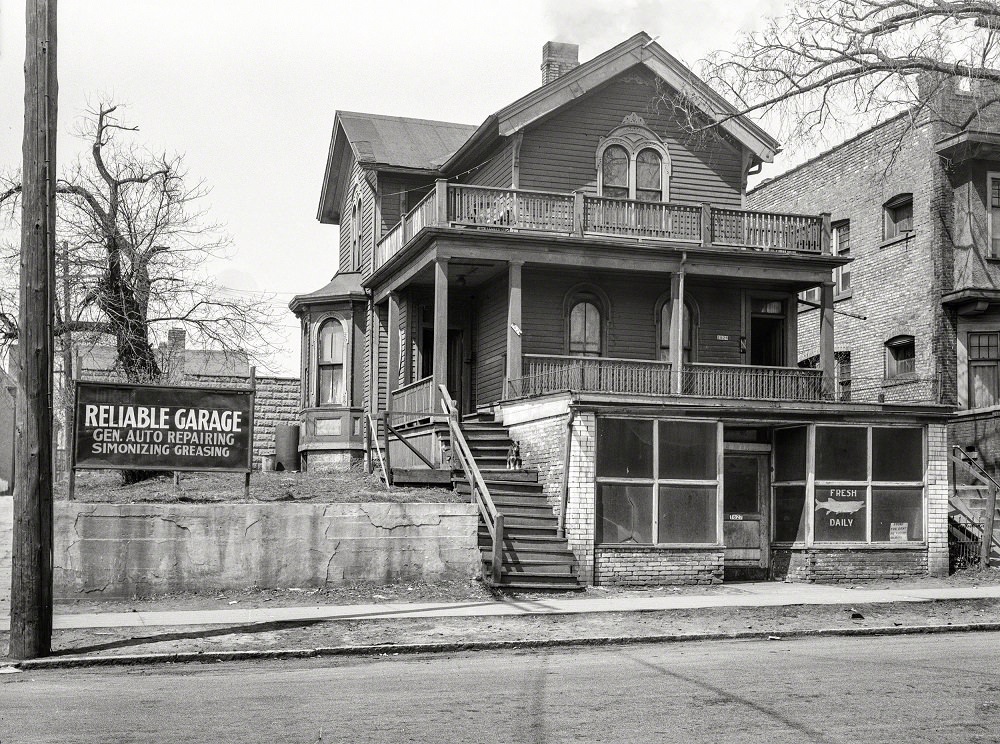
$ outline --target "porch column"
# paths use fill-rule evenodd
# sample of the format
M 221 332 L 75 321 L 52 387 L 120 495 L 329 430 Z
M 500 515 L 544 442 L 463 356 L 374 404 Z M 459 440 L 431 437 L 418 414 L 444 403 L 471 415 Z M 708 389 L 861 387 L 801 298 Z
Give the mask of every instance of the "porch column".
M 503 397 L 507 397 L 509 381 L 519 379 L 523 376 L 521 331 L 522 313 L 522 262 L 512 260 L 508 265 L 508 304 L 507 327 L 506 362 L 506 376 Z
M 684 297 L 684 275 L 682 270 L 671 275 L 671 295 L 670 350 L 671 378 L 671 393 L 678 396 L 682 390 L 683 352 L 683 319 Z
M 434 412 L 439 413 L 441 409 L 440 405 L 441 397 L 439 386 L 447 384 L 448 302 L 448 264 L 447 259 L 436 259 L 434 266 L 434 306 L 433 329 L 433 347 L 432 364 Z
M 400 309 L 400 299 L 398 293 L 390 292 L 389 296 L 387 329 L 388 335 L 387 403 L 387 409 L 391 407 L 393 394 L 399 386 L 399 367 L 401 350 L 399 329 Z
M 834 282 L 824 282 L 821 286 L 820 309 L 819 315 L 820 321 L 819 337 L 820 341 L 819 365 L 822 372 L 822 391 L 824 398 L 835 398 L 835 364 L 834 319 Z

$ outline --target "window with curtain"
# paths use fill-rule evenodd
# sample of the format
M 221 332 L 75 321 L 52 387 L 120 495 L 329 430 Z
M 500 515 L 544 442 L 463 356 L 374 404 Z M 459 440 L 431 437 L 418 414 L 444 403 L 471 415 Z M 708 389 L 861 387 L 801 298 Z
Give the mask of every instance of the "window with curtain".
M 625 148 L 614 144 L 604 151 L 602 166 L 602 196 L 616 198 L 629 198 L 629 155 Z
M 601 313 L 596 304 L 587 300 L 578 300 L 571 306 L 569 325 L 569 353 L 573 355 L 599 357 L 602 353 L 602 322 Z
M 317 359 L 318 369 L 318 396 L 317 404 L 321 406 L 346 404 L 345 355 L 345 336 L 342 323 L 338 319 L 332 318 L 324 321 L 319 330 Z
M 982 408 L 998 405 L 1000 401 L 1000 332 L 969 332 L 968 337 L 968 345 L 969 408 Z
M 659 153 L 648 148 L 640 151 L 636 159 L 636 199 L 642 201 L 659 202 L 662 197 L 662 159 Z

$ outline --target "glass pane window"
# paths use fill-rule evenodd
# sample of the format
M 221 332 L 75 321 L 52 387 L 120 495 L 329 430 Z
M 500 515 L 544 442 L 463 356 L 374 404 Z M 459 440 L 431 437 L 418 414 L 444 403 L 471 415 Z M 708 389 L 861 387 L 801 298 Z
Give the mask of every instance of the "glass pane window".
M 806 477 L 806 457 L 807 431 L 806 427 L 776 429 L 774 436 L 774 476 L 776 482 L 795 481 L 804 481 Z
M 833 244 L 838 257 L 851 258 L 850 241 L 850 224 L 847 220 L 833 226 Z M 849 292 L 851 288 L 851 263 L 836 269 L 834 274 L 835 288 L 835 295 L 840 295 Z
M 996 362 L 969 362 L 969 408 L 983 408 L 995 406 L 1000 402 L 1000 371 Z
M 327 319 L 321 326 L 318 333 L 317 352 L 318 370 L 317 405 L 338 405 L 344 402 L 346 395 L 346 388 L 344 376 L 345 344 L 345 336 L 343 326 L 338 319 Z
M 668 300 L 663 303 L 660 314 L 660 360 L 665 361 L 670 361 L 670 333 L 672 317 L 672 302 Z M 692 345 L 693 333 L 692 314 L 686 302 L 683 307 L 682 321 L 683 325 L 682 330 L 683 344 L 682 361 L 689 364 L 692 360 Z
M 989 201 L 990 205 L 989 216 L 989 232 L 991 243 L 991 255 L 994 257 L 1000 257 L 1000 177 L 991 176 L 989 179 Z
M 644 149 L 638 153 L 636 163 L 636 177 L 637 199 L 644 201 L 660 201 L 662 194 L 661 188 L 662 178 L 662 160 L 660 154 L 651 149 Z
M 319 333 L 319 351 L 318 358 L 321 363 L 343 363 L 344 355 L 344 333 L 342 324 L 337 320 L 328 320 L 323 323 Z
M 774 541 L 779 542 L 800 542 L 805 540 L 806 522 L 805 497 L 805 485 L 794 485 L 792 486 L 775 486 L 774 491 Z
M 602 196 L 614 198 L 629 198 L 629 155 L 623 147 L 614 144 L 605 150 L 602 160 Z
M 865 481 L 868 477 L 868 459 L 867 427 L 839 427 L 817 426 L 816 431 L 816 452 L 815 459 L 816 479 L 822 481 Z
M 597 426 L 597 455 L 596 472 L 598 477 L 637 478 L 653 479 L 653 421 L 609 418 L 600 417 Z
M 898 336 L 886 342 L 886 379 L 892 379 L 907 375 L 912 375 L 915 371 L 915 339 L 911 336 Z
M 570 354 L 588 356 L 601 356 L 601 319 L 600 312 L 595 304 L 584 300 L 573 305 L 570 314 L 570 329 L 569 350 Z
M 825 487 L 817 486 L 815 490 L 815 513 L 814 520 L 815 540 L 822 542 L 865 542 L 867 538 L 867 486 L 835 487 Z
M 717 478 L 717 424 L 711 422 L 659 421 L 659 477 L 667 479 L 688 480 L 713 480 Z
M 338 405 L 343 402 L 344 392 L 343 365 L 338 365 L 320 366 L 318 384 L 319 398 L 318 405 Z
M 872 493 L 872 541 L 877 542 L 887 542 L 891 543 L 923 540 L 923 487 L 895 488 L 882 488 L 874 487 Z
M 658 494 L 658 525 L 657 543 L 697 543 L 714 544 L 717 540 L 717 488 L 713 486 L 695 486 L 661 485 Z
M 598 484 L 598 542 L 609 544 L 652 544 L 652 501 L 653 487 L 649 485 Z
M 923 469 L 923 430 L 919 428 L 881 427 L 873 427 L 872 432 L 872 481 L 894 482 L 913 481 L 922 481 L 924 476 Z
M 753 456 L 733 456 L 727 455 L 724 460 L 724 513 L 732 513 L 747 514 L 758 513 L 758 485 L 759 481 L 758 462 L 757 458 Z
M 896 198 L 887 203 L 884 208 L 884 238 L 888 240 L 913 231 L 913 204 L 911 195 L 907 194 Z

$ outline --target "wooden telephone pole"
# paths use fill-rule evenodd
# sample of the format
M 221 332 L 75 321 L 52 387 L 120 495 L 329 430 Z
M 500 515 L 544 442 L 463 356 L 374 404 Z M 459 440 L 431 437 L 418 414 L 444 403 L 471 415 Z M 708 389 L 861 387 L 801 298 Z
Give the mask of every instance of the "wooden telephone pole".
M 51 650 L 53 549 L 52 365 L 57 94 L 56 57 L 56 0 L 26 0 L 25 116 L 24 121 L 22 191 L 22 233 L 20 275 L 19 356 L 19 386 L 16 408 L 16 440 L 10 636 L 10 656 L 21 659 L 47 656 Z

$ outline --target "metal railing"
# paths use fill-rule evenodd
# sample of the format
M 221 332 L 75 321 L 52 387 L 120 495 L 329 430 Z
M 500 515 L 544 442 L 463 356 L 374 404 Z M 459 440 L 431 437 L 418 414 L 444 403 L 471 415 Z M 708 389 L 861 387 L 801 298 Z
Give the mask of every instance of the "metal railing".
M 394 426 L 398 426 L 417 421 L 428 419 L 434 415 L 434 401 L 433 376 L 428 376 L 395 390 L 391 395 L 389 410 L 392 419 L 390 423 Z
M 472 496 L 472 503 L 476 505 L 489 533 L 492 543 L 492 556 L 491 577 L 494 584 L 500 584 L 503 555 L 504 527 L 504 516 L 498 510 L 491 496 L 487 485 L 472 454 L 459 422 L 459 413 L 445 385 L 439 386 L 442 397 L 441 405 L 448 418 L 448 422 L 452 455 L 462 470 L 469 484 Z
M 584 198 L 584 233 L 591 233 L 658 238 L 681 242 L 700 243 L 702 239 L 702 207 L 665 203 L 595 197 Z
M 670 366 L 668 362 L 576 356 L 536 355 L 525 355 L 523 361 L 523 377 L 508 381 L 508 396 L 512 398 L 532 396 L 562 390 L 625 393 L 645 395 L 670 395 Z
M 686 364 L 683 369 L 681 389 L 684 395 L 719 398 L 803 401 L 823 401 L 822 374 L 820 370 L 794 367 L 775 367 L 709 364 Z

